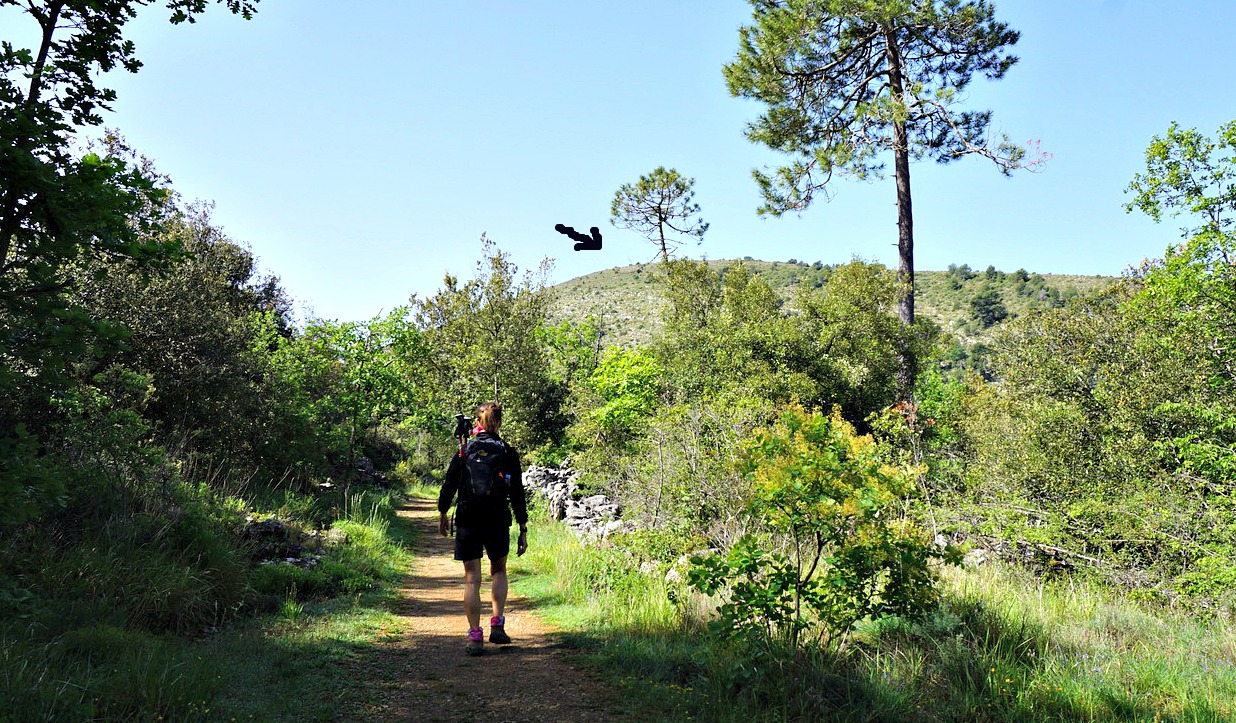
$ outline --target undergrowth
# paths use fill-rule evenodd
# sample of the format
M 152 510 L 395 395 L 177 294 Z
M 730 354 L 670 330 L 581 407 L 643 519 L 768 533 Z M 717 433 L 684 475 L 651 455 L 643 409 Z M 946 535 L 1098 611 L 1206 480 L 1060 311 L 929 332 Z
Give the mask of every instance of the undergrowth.
M 336 664 L 364 655 L 376 638 L 395 629 L 390 582 L 398 579 L 410 564 L 410 530 L 396 520 L 393 492 L 366 490 L 349 499 L 347 518 L 326 522 L 340 504 L 286 491 L 255 502 L 220 495 L 206 487 L 177 482 L 155 506 L 101 519 L 101 523 L 56 528 L 55 522 L 23 528 L 0 543 L 0 701 L 0 721 L 85 720 L 333 720 L 351 704 L 363 704 L 361 681 L 348 679 Z M 240 534 L 246 523 L 274 517 L 306 544 L 316 562 L 254 561 Z M 299 694 L 308 689 L 334 692 L 329 696 Z
M 1125 599 L 1115 591 L 1076 581 L 1039 579 L 1021 570 L 993 565 L 944 572 L 942 605 L 919 623 L 896 618 L 860 626 L 850 647 L 834 654 L 812 649 L 788 650 L 773 643 L 737 642 L 711 634 L 709 601 L 666 579 L 666 567 L 640 572 L 627 552 L 606 542 L 579 543 L 568 529 L 538 513 L 531 524 L 529 554 L 513 563 L 517 589 L 567 631 L 566 642 L 577 647 L 621 690 L 626 712 L 642 720 L 777 721 L 1146 721 L 1215 722 L 1236 720 L 1236 630 L 1229 621 L 1199 619 Z

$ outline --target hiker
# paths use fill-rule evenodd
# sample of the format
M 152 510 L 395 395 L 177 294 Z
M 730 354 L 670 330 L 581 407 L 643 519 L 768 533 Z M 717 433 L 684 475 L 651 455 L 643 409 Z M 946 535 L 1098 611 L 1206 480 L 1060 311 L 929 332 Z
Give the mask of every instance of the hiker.
M 507 644 L 512 641 L 505 631 L 504 611 L 508 587 L 506 564 L 509 548 L 509 529 L 513 512 L 520 529 L 517 545 L 517 555 L 523 555 L 527 548 L 527 511 L 518 452 L 499 437 L 502 420 L 502 405 L 492 401 L 481 404 L 476 410 L 476 426 L 472 431 L 475 436 L 460 448 L 449 464 L 438 500 L 440 535 L 448 536 L 448 512 L 453 497 L 458 494 L 454 559 L 463 562 L 465 574 L 464 607 L 469 627 L 465 653 L 479 656 L 483 651 L 483 631 L 480 625 L 481 556 L 483 550 L 490 559 L 492 610 L 489 639 L 491 643 Z

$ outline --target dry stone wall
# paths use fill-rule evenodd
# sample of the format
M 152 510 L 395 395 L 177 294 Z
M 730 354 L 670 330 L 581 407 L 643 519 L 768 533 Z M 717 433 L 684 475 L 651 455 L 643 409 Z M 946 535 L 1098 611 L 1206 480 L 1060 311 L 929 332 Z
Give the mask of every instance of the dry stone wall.
M 577 496 L 577 487 L 575 481 L 580 474 L 575 470 L 531 466 L 523 471 L 523 481 L 526 493 L 539 495 L 545 499 L 552 518 L 563 522 L 582 538 L 604 538 L 616 532 L 630 531 L 633 527 L 631 523 L 620 519 L 620 506 L 605 495 Z

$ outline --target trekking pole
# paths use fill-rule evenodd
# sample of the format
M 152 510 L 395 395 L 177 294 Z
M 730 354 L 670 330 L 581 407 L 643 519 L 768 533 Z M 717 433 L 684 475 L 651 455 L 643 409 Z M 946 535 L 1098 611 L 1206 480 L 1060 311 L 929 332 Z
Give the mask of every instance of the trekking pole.
M 462 414 L 455 414 L 456 427 L 455 432 L 458 448 L 458 456 L 461 465 L 464 457 L 465 440 L 469 434 L 469 427 L 471 423 L 471 419 Z M 455 537 L 456 525 L 456 519 L 458 504 L 455 504 L 452 509 L 449 532 L 451 537 Z

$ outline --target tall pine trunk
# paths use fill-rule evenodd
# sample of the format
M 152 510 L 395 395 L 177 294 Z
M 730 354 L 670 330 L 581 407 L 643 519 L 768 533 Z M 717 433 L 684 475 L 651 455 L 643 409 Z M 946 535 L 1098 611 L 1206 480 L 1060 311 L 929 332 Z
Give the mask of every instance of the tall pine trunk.
M 894 99 L 893 147 L 895 178 L 897 192 L 899 265 L 898 270 L 898 309 L 901 322 L 908 327 L 914 323 L 915 309 L 912 206 L 906 113 L 901 59 L 893 28 L 887 28 L 885 35 L 890 91 Z M 897 393 L 900 400 L 910 400 L 916 373 L 916 361 L 907 344 L 908 339 L 903 337 L 898 353 Z

